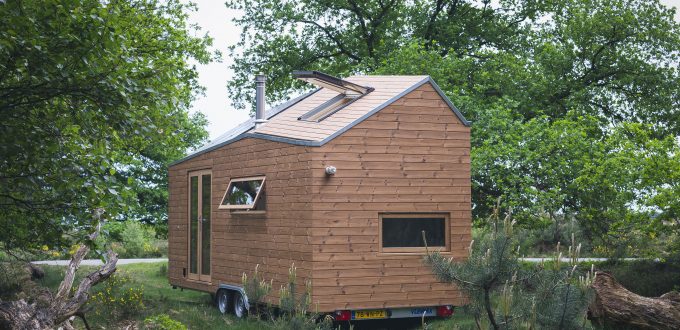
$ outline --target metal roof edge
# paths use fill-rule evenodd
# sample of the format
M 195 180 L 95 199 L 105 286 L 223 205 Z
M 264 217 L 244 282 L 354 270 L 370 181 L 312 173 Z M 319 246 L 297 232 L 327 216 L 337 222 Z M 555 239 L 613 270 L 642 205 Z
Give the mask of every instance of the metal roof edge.
M 171 167 L 178 164 L 188 160 L 192 159 L 201 155 L 219 148 L 237 141 L 243 139 L 246 133 L 241 133 L 233 138 L 220 143 L 210 147 L 206 148 L 194 153 L 188 155 L 178 160 L 171 162 L 167 167 Z
M 319 141 L 296 139 L 285 137 L 267 134 L 257 133 L 245 133 L 243 137 L 256 138 L 278 142 L 286 143 L 295 145 L 306 146 L 321 146 L 321 142 Z
M 466 126 L 471 126 L 471 122 L 466 119 L 463 115 L 447 96 L 430 76 L 428 76 L 428 79 L 431 84 L 440 96 L 447 104 L 456 115 L 461 122 Z

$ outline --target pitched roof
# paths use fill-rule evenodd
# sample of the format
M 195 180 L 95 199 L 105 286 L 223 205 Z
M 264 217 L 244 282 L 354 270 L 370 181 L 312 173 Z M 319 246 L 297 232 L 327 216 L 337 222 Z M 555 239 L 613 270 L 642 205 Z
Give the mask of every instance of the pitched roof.
M 464 125 L 469 126 L 470 124 L 437 85 L 429 76 L 353 76 L 345 79 L 352 83 L 373 88 L 370 92 L 352 102 L 320 121 L 312 121 L 298 120 L 301 116 L 340 94 L 328 88 L 320 88 L 287 101 L 271 109 L 266 112 L 267 123 L 255 128 L 255 120 L 251 118 L 216 138 L 212 141 L 197 149 L 184 158 L 172 163 L 171 166 L 220 147 L 248 137 L 258 138 L 299 145 L 314 146 L 321 146 L 395 101 L 426 83 L 430 83 Z

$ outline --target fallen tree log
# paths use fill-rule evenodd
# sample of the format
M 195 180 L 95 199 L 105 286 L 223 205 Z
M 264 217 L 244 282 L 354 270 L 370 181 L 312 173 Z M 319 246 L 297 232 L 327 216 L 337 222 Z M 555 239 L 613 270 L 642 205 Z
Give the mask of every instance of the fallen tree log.
M 89 297 L 89 291 L 91 287 L 103 281 L 109 277 L 116 271 L 117 255 L 112 250 L 108 250 L 106 263 L 97 270 L 91 273 L 82 279 L 75 292 L 71 292 L 77 269 L 89 250 L 88 245 L 82 244 L 72 257 L 66 270 L 64 278 L 55 294 L 47 293 L 50 297 L 39 301 L 30 303 L 23 299 L 16 301 L 0 301 L 0 329 L 53 329 L 59 327 L 67 329 L 72 329 L 71 321 L 75 315 L 84 319 L 84 313 L 82 309 Z M 93 240 L 99 235 L 98 229 L 88 237 Z
M 595 292 L 595 298 L 589 307 L 588 318 L 601 326 L 617 328 L 662 329 L 677 329 L 680 325 L 680 292 L 670 292 L 655 298 L 641 296 L 629 291 L 619 283 L 611 274 L 604 272 L 597 272 L 592 287 Z

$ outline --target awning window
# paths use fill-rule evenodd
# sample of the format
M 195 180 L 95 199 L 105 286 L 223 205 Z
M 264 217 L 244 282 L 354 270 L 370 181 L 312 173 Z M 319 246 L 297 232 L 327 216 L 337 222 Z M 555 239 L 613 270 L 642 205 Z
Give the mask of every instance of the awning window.
M 232 179 L 229 184 L 221 202 L 218 209 L 254 210 L 264 210 L 264 192 L 265 176 L 259 176 L 257 177 L 251 177 Z

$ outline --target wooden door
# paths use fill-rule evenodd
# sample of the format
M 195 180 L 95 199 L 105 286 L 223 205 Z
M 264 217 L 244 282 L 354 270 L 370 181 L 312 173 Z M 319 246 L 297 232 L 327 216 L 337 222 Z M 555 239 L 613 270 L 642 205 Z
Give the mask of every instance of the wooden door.
M 189 267 L 188 278 L 193 280 L 210 282 L 211 266 L 211 170 L 189 172 L 189 212 L 188 216 L 189 224 L 188 238 L 189 246 Z

